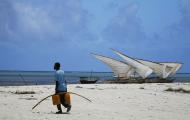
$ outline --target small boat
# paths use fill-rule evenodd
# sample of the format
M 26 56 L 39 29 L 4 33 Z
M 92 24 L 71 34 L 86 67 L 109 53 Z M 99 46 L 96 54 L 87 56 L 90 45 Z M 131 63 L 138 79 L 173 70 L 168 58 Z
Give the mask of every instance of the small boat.
M 95 84 L 98 80 L 100 78 L 94 77 L 80 77 L 80 83 L 83 84 Z

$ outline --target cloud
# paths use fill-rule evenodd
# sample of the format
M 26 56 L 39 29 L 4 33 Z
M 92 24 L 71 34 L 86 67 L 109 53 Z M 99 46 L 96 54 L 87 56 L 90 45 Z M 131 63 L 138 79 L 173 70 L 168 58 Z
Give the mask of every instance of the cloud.
M 89 30 L 87 26 L 89 16 L 88 12 L 84 10 L 81 6 L 80 0 L 72 0 L 56 1 L 48 0 L 44 3 L 42 0 L 38 1 L 21 1 L 1 0 L 0 5 L 1 13 L 0 15 L 2 19 L 0 21 L 0 34 L 4 34 L 0 38 L 2 40 L 1 43 L 6 41 L 11 44 L 23 45 L 24 46 L 28 44 L 35 44 L 36 41 L 39 44 L 43 44 L 44 42 L 53 43 L 59 42 L 61 43 L 78 44 L 85 41 L 94 40 L 94 36 Z
M 138 9 L 139 11 L 139 5 L 136 3 L 134 2 L 123 6 L 118 9 L 118 13 L 111 21 L 108 25 L 103 31 L 102 33 L 103 39 L 104 39 L 113 43 L 114 44 L 131 44 L 133 45 L 143 41 L 146 40 L 146 36 L 144 30 L 143 32 L 143 28 L 141 24 L 141 20 L 137 17 Z
M 163 61 L 163 58 L 169 61 L 174 61 L 184 63 L 183 70 L 184 71 L 185 71 L 189 70 L 190 64 L 189 62 L 190 56 L 188 56 L 188 51 L 190 51 L 190 46 L 189 48 L 190 40 L 190 1 L 188 0 L 184 0 L 180 1 L 179 7 L 180 15 L 182 16 L 177 16 L 181 18 L 179 21 L 179 22 L 171 24 L 167 26 L 160 32 L 154 34 L 153 37 L 149 37 L 153 40 L 151 44 L 157 49 L 155 53 L 163 57 L 162 59 Z
M 81 1 L 79 0 L 65 0 L 61 1 L 49 0 L 35 0 L 29 1 L 21 0 L 23 1 L 7 0 L 0 0 L 0 52 L 1 56 L 0 63 L 1 69 L 22 69 L 29 70 L 44 69 L 49 68 L 45 65 L 50 65 L 56 61 L 64 61 L 64 63 L 69 65 L 72 64 L 72 67 L 82 65 L 82 61 L 84 61 L 89 57 L 89 53 L 88 49 L 90 44 L 95 43 L 96 37 L 88 28 L 88 24 L 90 16 L 88 12 L 82 8 Z M 82 50 L 85 46 L 86 51 Z M 81 64 L 77 64 L 80 61 Z M 66 68 L 72 68 L 70 66 Z M 83 63 L 85 66 L 86 62 Z M 80 60 L 77 59 L 81 58 Z
M 107 43 L 112 45 L 115 48 L 120 49 L 124 51 L 127 51 L 127 54 L 138 57 L 144 57 L 142 58 L 158 61 L 166 61 L 181 62 L 186 64 L 186 66 L 190 66 L 186 59 L 190 59 L 190 58 L 186 56 L 188 50 L 189 52 L 190 48 L 189 46 L 190 42 L 190 39 L 189 41 L 190 35 L 190 2 L 186 0 L 182 0 L 180 6 L 180 10 L 179 8 L 181 15 L 181 20 L 179 23 L 171 24 L 165 27 L 161 32 L 157 32 L 153 34 L 146 34 L 146 32 L 143 27 L 141 19 L 138 17 L 139 7 L 143 7 L 138 4 L 139 3 L 133 2 L 129 4 L 124 4 L 118 8 L 118 12 L 113 19 L 109 22 L 107 27 L 102 31 L 102 35 L 103 39 L 107 41 Z M 187 67 L 183 69 L 187 71 Z
M 127 1 L 119 2 L 114 1 L 110 2 L 103 2 L 105 6 L 101 9 L 105 10 L 101 15 L 96 10 L 96 8 L 89 9 L 89 11 L 85 10 L 83 5 L 81 4 L 81 0 L 34 0 L 30 1 L 22 0 L 18 1 L 12 0 L 0 0 L 0 52 L 2 55 L 0 66 L 4 66 L 8 68 L 6 64 L 9 63 L 11 68 L 13 64 L 13 58 L 16 62 L 15 65 L 19 62 L 18 66 L 27 61 L 29 62 L 27 63 L 33 65 L 34 58 L 36 58 L 36 65 L 44 63 L 44 65 L 49 64 L 46 60 L 52 61 L 55 59 L 62 59 L 66 64 L 80 67 L 84 66 L 87 68 L 91 65 L 85 66 L 86 62 L 85 61 L 91 60 L 89 53 L 92 52 L 104 53 L 107 55 L 112 54 L 108 48 L 112 47 L 116 49 L 122 49 L 128 53 L 133 56 L 145 58 L 152 60 L 162 58 L 163 61 L 168 60 L 181 60 L 188 62 L 189 58 L 186 53 L 190 50 L 189 44 L 190 32 L 190 4 L 189 0 L 181 0 L 180 9 L 181 16 L 178 17 L 182 19 L 177 23 L 166 26 L 161 32 L 158 32 L 151 35 L 146 33 L 143 27 L 144 27 L 141 20 L 138 16 L 140 8 L 144 4 L 139 4 L 136 2 Z M 90 31 L 89 27 L 97 24 L 101 25 L 101 21 L 105 26 L 98 27 L 94 30 Z M 96 18 L 93 23 L 92 17 Z M 83 63 L 79 66 L 78 62 Z M 93 9 L 95 13 L 99 15 L 93 14 Z M 161 23 L 152 23 L 158 25 Z M 7 50 L 6 54 L 3 53 Z M 93 2 L 99 4 L 99 2 Z
M 17 24 L 14 24 L 17 22 L 17 18 L 16 13 L 11 2 L 8 0 L 1 0 L 0 3 L 0 42 L 5 42 L 11 40 L 11 37 L 9 36 L 12 36 L 14 30 L 15 31 L 17 27 Z
M 172 24 L 166 27 L 163 33 L 160 34 L 162 38 L 165 38 L 162 40 L 166 40 L 167 38 L 167 45 L 173 42 L 174 47 L 175 48 L 179 48 L 179 47 L 183 48 L 187 48 L 190 49 L 189 45 L 187 44 L 190 44 L 190 39 L 189 41 L 190 35 L 190 1 L 186 0 L 182 0 L 180 6 L 178 7 L 180 7 L 181 19 L 178 23 Z

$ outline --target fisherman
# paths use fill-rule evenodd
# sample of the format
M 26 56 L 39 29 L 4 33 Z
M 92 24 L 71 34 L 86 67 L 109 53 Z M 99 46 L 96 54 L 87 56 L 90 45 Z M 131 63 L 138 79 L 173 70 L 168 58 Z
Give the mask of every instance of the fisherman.
M 67 84 L 65 79 L 64 78 L 64 72 L 65 71 L 61 70 L 60 69 L 61 66 L 59 62 L 56 62 L 54 65 L 54 70 L 56 71 L 55 74 L 55 80 L 56 84 L 55 89 L 55 93 L 66 92 L 67 92 Z M 58 112 L 55 113 L 57 114 L 61 114 L 62 112 L 61 105 L 62 104 L 66 109 L 67 107 L 67 111 L 68 113 L 71 109 L 71 105 L 66 103 L 65 100 L 65 94 L 61 94 L 59 95 L 60 97 L 61 104 L 58 105 L 57 106 Z

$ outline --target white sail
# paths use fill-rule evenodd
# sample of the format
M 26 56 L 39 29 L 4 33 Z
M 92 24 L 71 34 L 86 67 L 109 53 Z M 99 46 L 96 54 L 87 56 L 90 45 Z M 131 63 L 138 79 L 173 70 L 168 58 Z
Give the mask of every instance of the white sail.
M 136 60 L 147 66 L 149 66 L 152 70 L 153 68 L 153 70 L 156 74 L 160 76 L 162 73 L 163 69 L 163 65 L 160 65 L 162 64 L 152 62 L 139 59 L 134 59 Z
M 165 64 L 163 64 L 164 68 L 163 69 L 163 73 L 162 78 L 167 78 L 172 72 L 172 67 L 169 66 Z
M 169 66 L 169 65 L 156 62 L 146 61 L 147 60 L 136 59 L 136 60 L 149 67 L 154 70 L 152 71 L 155 73 L 156 73 L 157 76 L 161 78 L 167 78 L 172 72 L 173 67 Z
M 162 78 L 166 78 L 170 75 L 173 75 L 181 68 L 182 64 L 180 63 L 174 63 L 170 62 L 166 63 L 162 62 L 156 62 L 148 61 L 139 59 L 135 59 L 137 60 L 145 65 L 149 66 L 152 70 L 153 69 L 156 74 L 157 76 L 158 74 L 158 77 Z
M 113 51 L 125 60 L 128 65 L 130 65 L 135 68 L 135 71 L 143 78 L 145 78 L 149 76 L 153 71 L 151 68 L 145 65 L 140 62 L 125 55 L 117 51 L 112 49 Z
M 134 68 L 133 68 L 125 63 L 120 61 L 118 61 L 114 59 L 107 57 L 101 55 L 93 54 L 94 57 L 104 62 L 105 63 L 113 70 L 115 77 L 124 78 L 128 78 L 132 75 L 134 74 Z
M 182 66 L 182 64 L 180 63 L 174 63 L 170 62 L 166 63 L 162 62 L 161 64 L 162 64 L 172 67 L 171 71 L 172 71 L 170 75 L 172 75 L 176 74 L 176 73 Z

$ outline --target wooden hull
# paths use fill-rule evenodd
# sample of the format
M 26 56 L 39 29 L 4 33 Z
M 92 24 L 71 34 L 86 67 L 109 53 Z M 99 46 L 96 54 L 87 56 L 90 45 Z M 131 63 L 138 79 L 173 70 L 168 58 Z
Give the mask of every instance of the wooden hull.
M 143 83 L 170 83 L 174 81 L 171 79 L 163 79 L 155 78 L 153 79 L 125 79 L 111 80 L 106 81 L 105 83 L 116 83 L 121 84 L 136 83 L 140 84 Z

